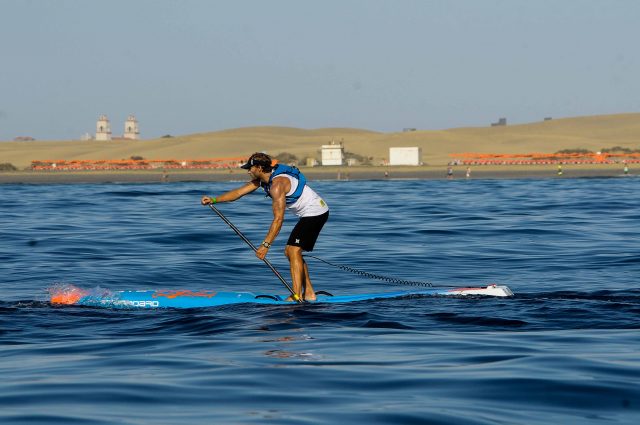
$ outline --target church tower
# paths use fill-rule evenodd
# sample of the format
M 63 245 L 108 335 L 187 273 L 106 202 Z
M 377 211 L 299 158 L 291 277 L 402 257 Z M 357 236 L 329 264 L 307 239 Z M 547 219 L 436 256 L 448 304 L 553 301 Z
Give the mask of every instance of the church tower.
M 129 115 L 125 123 L 125 127 L 124 136 L 125 139 L 139 140 L 140 137 L 139 132 L 138 121 L 134 115 Z
M 101 115 L 97 121 L 96 134 L 95 141 L 107 141 L 112 139 L 111 134 L 110 124 L 109 120 L 106 115 Z

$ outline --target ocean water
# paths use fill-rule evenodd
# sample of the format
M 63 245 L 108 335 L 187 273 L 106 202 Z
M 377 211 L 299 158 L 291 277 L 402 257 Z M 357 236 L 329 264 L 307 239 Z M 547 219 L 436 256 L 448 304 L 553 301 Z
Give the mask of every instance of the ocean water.
M 640 424 L 640 181 L 636 178 L 590 179 L 312 182 L 331 206 L 331 216 L 313 253 L 321 258 L 369 272 L 444 285 L 508 284 L 516 294 L 513 298 L 463 297 L 412 297 L 345 304 L 247 305 L 175 310 L 114 309 L 50 305 L 47 289 L 60 283 L 113 290 L 138 289 L 244 290 L 285 294 L 286 290 L 250 249 L 209 209 L 198 204 L 202 193 L 219 194 L 239 183 L 112 184 L 92 185 L 0 185 L 0 424 Z M 264 238 L 271 218 L 270 202 L 257 192 L 219 209 L 256 244 Z M 310 258 L 309 263 L 315 287 L 339 294 L 407 289 L 338 270 Z M 288 278 L 288 265 L 281 251 L 295 219 L 290 215 L 268 258 Z

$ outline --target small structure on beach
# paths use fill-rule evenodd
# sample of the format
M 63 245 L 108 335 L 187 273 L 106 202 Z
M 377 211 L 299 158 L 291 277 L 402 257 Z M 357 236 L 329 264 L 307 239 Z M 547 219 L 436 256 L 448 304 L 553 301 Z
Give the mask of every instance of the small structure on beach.
M 135 116 L 131 114 L 128 116 L 124 126 L 124 133 L 122 137 L 112 137 L 110 122 L 106 115 L 101 115 L 98 119 L 96 126 L 96 131 L 95 140 L 98 141 L 123 140 L 123 139 L 130 140 L 140 140 L 140 134 L 138 122 Z M 83 136 L 82 140 L 91 140 L 91 138 Z
M 338 145 L 333 141 L 328 145 L 322 145 L 321 150 L 321 164 L 324 166 L 338 165 L 339 166 L 343 165 L 344 157 L 344 147 L 341 141 Z
M 110 121 L 106 115 L 101 115 L 98 120 L 96 126 L 96 132 L 95 141 L 107 141 L 111 140 L 112 136 L 110 125 Z
M 421 161 L 422 153 L 420 147 L 390 147 L 389 150 L 389 165 L 406 165 L 417 166 L 421 165 Z
M 492 127 L 502 126 L 506 126 L 507 124 L 507 119 L 503 117 L 501 118 L 499 118 L 498 122 L 492 123 L 491 124 Z
M 126 139 L 137 140 L 140 138 L 140 134 L 139 130 L 138 121 L 134 115 L 129 115 L 125 123 L 125 129 L 123 137 Z

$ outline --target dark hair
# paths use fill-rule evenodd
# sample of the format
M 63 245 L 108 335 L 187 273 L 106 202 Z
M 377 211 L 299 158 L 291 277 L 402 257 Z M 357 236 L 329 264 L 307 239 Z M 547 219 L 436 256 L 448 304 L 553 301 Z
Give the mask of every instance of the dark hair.
M 272 163 L 272 158 L 267 154 L 260 152 L 252 154 L 248 161 L 253 161 L 253 164 L 261 167 L 264 172 L 269 172 L 273 170 Z

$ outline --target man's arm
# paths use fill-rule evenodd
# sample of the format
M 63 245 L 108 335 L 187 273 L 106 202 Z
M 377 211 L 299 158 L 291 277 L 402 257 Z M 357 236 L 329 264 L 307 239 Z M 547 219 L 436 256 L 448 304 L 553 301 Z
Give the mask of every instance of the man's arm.
M 231 202 L 236 200 L 256 190 L 260 185 L 258 180 L 254 180 L 249 182 L 243 186 L 232 190 L 225 193 L 217 197 L 213 197 L 206 195 L 201 198 L 202 205 L 207 205 L 213 203 L 227 202 Z

